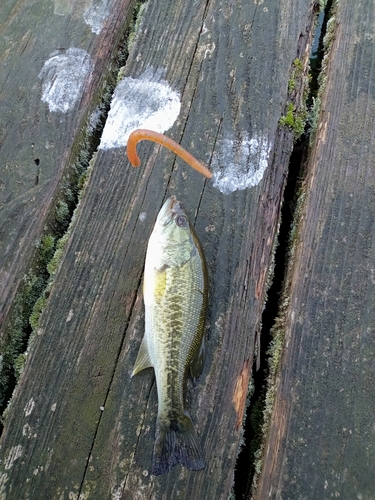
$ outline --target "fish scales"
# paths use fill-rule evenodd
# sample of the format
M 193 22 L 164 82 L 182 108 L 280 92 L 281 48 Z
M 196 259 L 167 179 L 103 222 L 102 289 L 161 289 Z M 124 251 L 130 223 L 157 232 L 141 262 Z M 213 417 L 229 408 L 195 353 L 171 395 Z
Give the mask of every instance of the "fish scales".
M 144 284 L 145 317 L 145 333 L 133 372 L 134 374 L 150 366 L 154 367 L 158 394 L 158 414 L 152 473 L 163 474 L 179 463 L 192 470 L 201 470 L 204 466 L 203 455 L 189 415 L 184 406 L 186 380 L 189 370 L 194 379 L 198 377 L 203 365 L 202 344 L 207 303 L 207 272 L 203 252 L 194 230 L 190 225 L 181 203 L 171 196 L 166 202 L 159 213 L 154 230 L 150 238 L 146 258 Z
M 164 298 L 158 306 L 153 306 L 151 314 L 152 318 L 150 328 L 154 336 L 154 344 L 157 351 L 155 358 L 159 361 L 154 367 L 158 380 L 162 381 L 159 402 L 160 412 L 166 411 L 170 407 L 183 409 L 183 383 L 188 365 L 192 357 L 191 347 L 195 345 L 194 341 L 197 334 L 200 312 L 202 305 L 202 298 L 203 282 L 199 254 L 179 268 L 170 268 L 165 270 L 166 276 L 166 288 Z M 197 284 L 198 288 L 188 295 L 184 292 L 193 283 Z M 179 378 L 176 384 L 176 376 Z

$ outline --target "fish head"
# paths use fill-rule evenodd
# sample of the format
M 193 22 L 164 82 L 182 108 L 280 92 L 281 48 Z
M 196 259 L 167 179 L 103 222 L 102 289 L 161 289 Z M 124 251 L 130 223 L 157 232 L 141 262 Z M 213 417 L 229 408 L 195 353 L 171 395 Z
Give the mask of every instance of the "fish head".
M 183 264 L 196 254 L 197 250 L 193 235 L 193 230 L 191 226 L 187 215 L 181 202 L 177 200 L 175 196 L 171 196 L 165 202 L 158 215 L 153 232 L 150 239 L 151 247 L 155 257 L 158 262 L 156 267 L 160 269 L 163 267 L 177 267 Z
M 177 200 L 175 196 L 172 196 L 167 199 L 159 212 L 156 223 L 170 232 L 169 226 L 174 222 L 177 227 L 182 228 L 186 228 L 189 224 L 188 218 L 186 214 L 183 206 L 181 202 Z

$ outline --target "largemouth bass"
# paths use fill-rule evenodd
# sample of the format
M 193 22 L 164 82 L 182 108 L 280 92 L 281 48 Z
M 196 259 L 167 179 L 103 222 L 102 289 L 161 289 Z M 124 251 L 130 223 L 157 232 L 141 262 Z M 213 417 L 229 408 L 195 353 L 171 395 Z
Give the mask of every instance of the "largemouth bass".
M 203 350 L 204 328 L 208 295 L 207 270 L 201 245 L 181 203 L 173 195 L 164 204 L 159 213 L 148 244 L 145 266 L 144 280 L 145 332 L 132 375 L 148 367 L 154 367 L 158 397 L 158 408 L 156 438 L 154 448 L 152 474 L 156 475 L 165 474 L 178 463 L 191 470 L 202 470 L 205 465 L 201 448 L 190 417 L 185 408 L 184 397 L 187 376 L 190 375 L 194 381 L 199 377 L 203 367 Z

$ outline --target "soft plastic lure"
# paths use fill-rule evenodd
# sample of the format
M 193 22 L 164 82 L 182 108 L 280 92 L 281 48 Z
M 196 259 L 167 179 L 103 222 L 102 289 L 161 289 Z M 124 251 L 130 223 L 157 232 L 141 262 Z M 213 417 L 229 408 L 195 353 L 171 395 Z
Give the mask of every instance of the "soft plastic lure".
M 136 148 L 137 143 L 143 140 L 149 140 L 160 144 L 166 147 L 177 155 L 192 167 L 203 175 L 208 178 L 212 178 L 212 174 L 206 166 L 205 166 L 176 142 L 162 134 L 146 129 L 136 129 L 129 136 L 127 144 L 127 155 L 129 160 L 133 167 L 140 167 L 141 161 L 137 153 Z

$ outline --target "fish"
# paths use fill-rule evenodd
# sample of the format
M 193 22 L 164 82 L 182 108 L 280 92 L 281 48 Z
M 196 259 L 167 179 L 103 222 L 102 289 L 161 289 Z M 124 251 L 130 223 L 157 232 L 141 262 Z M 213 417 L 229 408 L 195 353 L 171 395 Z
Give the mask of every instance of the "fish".
M 202 248 L 195 231 L 189 220 L 183 205 L 174 195 L 166 200 L 159 213 L 148 243 L 145 265 L 143 291 L 145 310 L 145 332 L 133 370 L 132 376 L 149 367 L 153 367 L 155 374 L 158 398 L 158 408 L 155 440 L 151 473 L 155 475 L 167 474 L 177 463 L 192 471 L 202 470 L 205 466 L 203 453 L 190 416 L 185 407 L 185 397 L 187 378 L 191 377 L 195 384 L 203 369 L 204 355 L 204 334 L 208 297 L 208 278 L 206 262 Z

